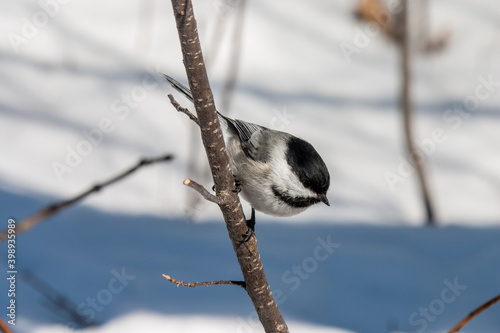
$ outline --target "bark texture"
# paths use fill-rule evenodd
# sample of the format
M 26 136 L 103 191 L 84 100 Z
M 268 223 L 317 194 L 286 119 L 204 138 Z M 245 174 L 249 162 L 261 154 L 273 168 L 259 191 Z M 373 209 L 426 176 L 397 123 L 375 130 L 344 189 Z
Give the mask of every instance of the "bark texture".
M 248 230 L 239 198 L 235 190 L 234 178 L 230 166 L 209 83 L 204 62 L 197 30 L 197 26 L 190 0 L 172 0 L 173 7 L 183 55 L 183 60 L 194 102 L 203 142 L 216 189 L 216 195 L 219 199 L 218 203 L 223 215 L 231 241 L 244 277 L 245 288 L 257 312 L 259 318 L 266 332 L 288 332 L 287 326 L 274 299 L 265 275 L 257 246 L 257 240 L 254 234 L 247 241 L 244 236 Z

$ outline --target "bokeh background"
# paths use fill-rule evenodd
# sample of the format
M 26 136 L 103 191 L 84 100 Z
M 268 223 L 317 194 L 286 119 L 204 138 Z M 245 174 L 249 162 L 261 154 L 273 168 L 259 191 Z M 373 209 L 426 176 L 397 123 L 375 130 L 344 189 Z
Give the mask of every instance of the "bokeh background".
M 197 1 L 193 3 L 209 76 L 218 109 L 224 114 L 295 134 L 313 144 L 326 161 L 332 180 L 328 196 L 332 206 L 317 205 L 300 215 L 284 219 L 257 214 L 257 236 L 268 279 L 292 332 L 445 332 L 478 305 L 499 294 L 500 288 L 500 51 L 500 8 L 495 0 L 467 1 L 410 1 L 411 83 L 414 141 L 425 160 L 425 169 L 435 214 L 435 226 L 428 226 L 413 162 L 405 148 L 400 99 L 402 80 L 397 1 Z M 193 107 L 158 76 L 159 71 L 187 82 L 170 1 L 153 0 L 97 1 L 66 0 L 0 1 L 0 209 L 5 229 L 9 217 L 19 222 L 49 204 L 66 199 L 133 166 L 140 158 L 174 154 L 174 160 L 146 167 L 46 221 L 17 238 L 17 332 L 70 332 L 75 328 L 84 332 L 209 332 L 263 332 L 244 291 L 230 286 L 196 289 L 176 288 L 161 277 L 162 272 L 187 281 L 238 279 L 241 275 L 217 206 L 202 201 L 181 183 L 187 176 L 211 188 L 212 184 L 195 125 L 171 106 L 166 94 L 173 93 L 183 106 Z M 464 328 L 464 332 L 499 332 L 499 307 L 489 309 Z M 7 245 L 2 243 L 2 267 L 7 271 Z M 8 306 L 6 281 L 1 286 L 2 304 Z

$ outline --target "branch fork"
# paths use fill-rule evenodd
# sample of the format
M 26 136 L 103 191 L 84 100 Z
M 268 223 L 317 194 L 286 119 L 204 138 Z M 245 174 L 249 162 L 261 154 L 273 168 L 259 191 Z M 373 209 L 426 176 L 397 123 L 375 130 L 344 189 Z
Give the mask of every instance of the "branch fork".
M 199 126 L 200 126 L 199 122 L 197 117 L 186 108 L 182 107 L 175 99 L 172 94 L 168 94 L 168 98 L 169 97 L 171 103 L 177 111 L 185 114 L 193 121 Z

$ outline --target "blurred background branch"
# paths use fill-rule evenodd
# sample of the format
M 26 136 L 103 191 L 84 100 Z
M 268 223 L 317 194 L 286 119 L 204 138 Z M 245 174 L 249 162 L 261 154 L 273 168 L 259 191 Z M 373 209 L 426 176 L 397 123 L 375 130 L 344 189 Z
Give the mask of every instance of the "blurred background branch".
M 500 295 L 499 295 L 495 297 L 486 302 L 474 310 L 457 324 L 457 325 L 450 330 L 449 333 L 454 333 L 458 332 L 469 322 L 475 317 L 485 310 L 499 302 L 500 302 Z
M 63 319 L 72 321 L 77 327 L 73 327 L 76 328 L 83 329 L 87 327 L 96 326 L 100 325 L 100 323 L 94 319 L 87 318 L 78 312 L 78 304 L 74 302 L 67 296 L 32 272 L 27 270 L 23 270 L 20 275 L 23 280 L 41 295 L 43 296 L 48 306 L 43 306 L 51 310 Z
M 145 158 L 140 160 L 136 165 L 104 182 L 94 185 L 87 190 L 69 199 L 49 205 L 33 215 L 20 221 L 16 226 L 16 235 L 18 235 L 29 230 L 44 220 L 54 215 L 76 203 L 82 200 L 93 193 L 98 192 L 106 187 L 123 179 L 145 166 L 157 163 L 171 160 L 174 155 L 169 154 L 155 158 Z M 0 242 L 4 241 L 8 236 L 8 228 L 0 233 Z
M 400 16 L 398 15 L 400 21 L 401 39 L 400 47 L 401 53 L 401 97 L 400 101 L 402 110 L 404 135 L 406 148 L 411 158 L 416 169 L 422 202 L 425 210 L 425 220 L 427 225 L 435 225 L 435 213 L 434 204 L 432 200 L 425 165 L 425 158 L 423 154 L 418 154 L 414 141 L 415 139 L 413 132 L 413 120 L 414 114 L 412 104 L 412 90 L 411 85 L 412 81 L 411 48 L 411 37 L 409 19 L 409 7 L 408 0 L 402 0 L 402 8 Z

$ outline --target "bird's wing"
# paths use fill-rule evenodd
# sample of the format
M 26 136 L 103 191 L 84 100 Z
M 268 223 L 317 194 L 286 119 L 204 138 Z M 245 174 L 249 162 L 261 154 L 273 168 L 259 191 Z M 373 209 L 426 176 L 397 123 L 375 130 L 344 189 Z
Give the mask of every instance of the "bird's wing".
M 250 144 L 254 146 L 258 145 L 257 137 L 258 137 L 262 130 L 262 127 L 252 123 L 250 123 L 236 119 L 225 118 L 236 128 L 240 141 Z
M 269 150 L 266 145 L 261 144 L 264 139 L 265 141 L 266 133 L 267 129 L 261 126 L 251 123 L 236 119 L 232 119 L 221 115 L 229 124 L 235 134 L 237 134 L 241 144 L 241 146 L 246 156 L 256 161 L 262 162 L 266 162 L 269 157 Z

